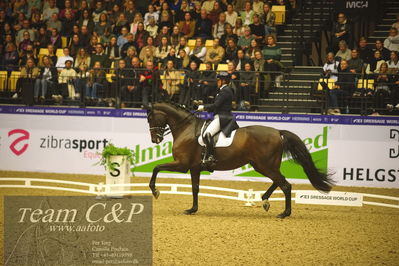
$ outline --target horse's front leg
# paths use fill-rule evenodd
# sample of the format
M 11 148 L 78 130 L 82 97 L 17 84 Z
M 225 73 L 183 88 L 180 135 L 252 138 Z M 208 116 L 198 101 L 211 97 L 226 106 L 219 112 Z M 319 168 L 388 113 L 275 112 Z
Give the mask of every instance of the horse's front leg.
M 159 197 L 160 193 L 157 189 L 155 183 L 156 185 L 156 178 L 159 171 L 166 171 L 183 172 L 183 173 L 187 172 L 188 168 L 187 166 L 177 161 L 174 161 L 169 163 L 158 165 L 154 167 L 151 179 L 149 185 L 153 195 L 156 199 Z
M 200 179 L 200 170 L 198 169 L 190 169 L 191 179 L 192 186 L 193 204 L 191 209 L 188 209 L 183 213 L 188 214 L 193 214 L 197 212 L 198 208 L 198 198 Z

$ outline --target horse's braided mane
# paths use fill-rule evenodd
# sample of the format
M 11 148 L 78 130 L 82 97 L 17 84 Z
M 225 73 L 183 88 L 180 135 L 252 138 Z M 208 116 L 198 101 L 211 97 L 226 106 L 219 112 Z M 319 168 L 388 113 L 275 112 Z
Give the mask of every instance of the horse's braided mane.
M 186 107 L 182 105 L 172 101 L 166 100 L 161 100 L 163 101 L 158 101 L 158 103 L 166 103 L 171 105 L 178 109 L 180 109 L 184 111 L 193 115 L 194 115 L 189 108 Z

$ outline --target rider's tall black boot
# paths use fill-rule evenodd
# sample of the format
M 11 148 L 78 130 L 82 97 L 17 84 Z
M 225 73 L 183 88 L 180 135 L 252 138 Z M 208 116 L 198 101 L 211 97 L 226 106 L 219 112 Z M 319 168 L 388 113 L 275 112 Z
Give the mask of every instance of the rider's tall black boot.
M 207 133 L 204 137 L 204 141 L 206 145 L 206 155 L 203 161 L 202 162 L 202 166 L 204 169 L 212 172 L 215 166 L 216 166 L 216 162 L 217 162 L 214 155 L 214 143 L 213 138 L 210 133 Z

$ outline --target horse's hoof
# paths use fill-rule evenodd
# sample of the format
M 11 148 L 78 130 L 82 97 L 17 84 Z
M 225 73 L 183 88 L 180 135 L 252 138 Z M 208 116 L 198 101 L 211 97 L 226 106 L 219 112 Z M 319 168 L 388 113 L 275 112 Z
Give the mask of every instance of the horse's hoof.
M 267 212 L 269 209 L 270 208 L 270 204 L 268 200 L 263 200 L 262 203 L 262 205 L 265 211 Z
M 281 219 L 285 219 L 283 218 L 290 216 L 290 213 L 282 212 L 284 213 L 282 213 L 278 215 L 277 214 L 277 218 Z
M 184 211 L 184 214 L 189 215 L 195 214 L 197 211 L 197 209 L 190 208 L 192 209 L 188 209 Z
M 156 200 L 157 198 L 158 200 L 158 198 L 160 194 L 160 190 L 159 192 L 156 188 L 152 193 Z

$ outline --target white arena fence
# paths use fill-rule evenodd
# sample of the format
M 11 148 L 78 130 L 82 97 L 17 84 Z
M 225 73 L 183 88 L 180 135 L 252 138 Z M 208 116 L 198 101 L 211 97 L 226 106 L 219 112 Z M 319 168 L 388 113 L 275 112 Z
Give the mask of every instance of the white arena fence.
M 94 195 L 100 197 L 108 197 L 133 194 L 151 194 L 147 183 L 115 184 L 106 184 L 102 183 L 96 184 L 87 183 L 62 180 L 31 178 L 18 178 L 0 177 L 0 188 L 45 189 L 43 190 L 64 191 L 73 192 Z M 200 186 L 200 190 L 208 190 L 220 192 L 226 192 L 234 195 L 213 194 L 200 192 L 199 196 L 209 197 L 233 200 L 245 202 L 245 206 L 253 206 L 257 202 L 262 201 L 261 197 L 266 191 L 254 191 L 253 189 L 245 190 L 208 186 Z M 358 195 L 361 199 L 361 205 L 346 204 L 344 203 L 335 204 L 327 203 L 329 205 L 354 206 L 370 205 L 395 208 L 399 209 L 399 197 L 362 193 L 340 192 L 334 192 L 340 195 L 348 193 L 348 195 Z M 161 194 L 192 195 L 192 191 L 179 191 L 179 189 L 191 189 L 191 184 L 179 184 L 157 183 L 157 187 L 165 187 L 170 189 L 160 190 Z M 306 196 L 306 192 L 310 193 L 310 197 L 318 193 L 317 191 L 299 190 L 293 190 L 296 196 L 291 199 L 300 203 L 298 194 Z M 367 201 L 363 200 L 364 197 L 372 199 L 381 199 L 391 201 L 393 203 L 386 203 L 371 201 Z M 268 201 L 284 201 L 285 197 L 271 197 Z M 310 201 L 309 204 L 326 204 L 316 201 Z M 329 197 L 330 194 L 322 194 L 316 197 Z M 276 190 L 274 193 L 282 194 L 282 190 Z M 138 189 L 132 191 L 133 187 Z M 146 188 L 145 190 L 140 188 Z M 112 189 L 117 188 L 118 190 Z

